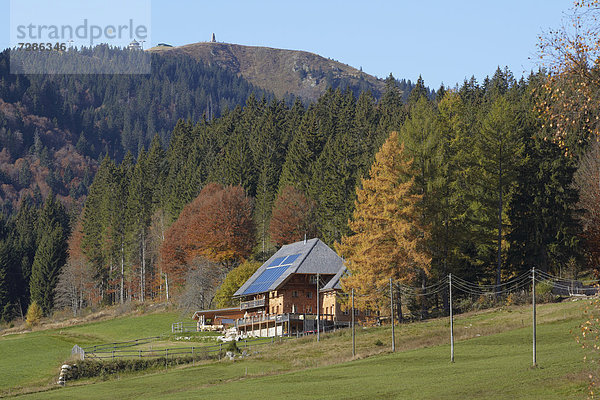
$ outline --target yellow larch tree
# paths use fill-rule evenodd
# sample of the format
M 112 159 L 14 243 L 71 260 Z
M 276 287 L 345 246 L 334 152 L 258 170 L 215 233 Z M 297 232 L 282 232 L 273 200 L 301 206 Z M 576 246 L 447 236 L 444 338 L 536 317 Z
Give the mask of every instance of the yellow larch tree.
M 355 300 L 355 306 L 361 308 L 374 309 L 379 307 L 385 297 L 380 293 L 388 286 L 390 277 L 397 282 L 408 283 L 421 273 L 428 274 L 431 260 L 425 249 L 425 241 L 428 235 L 427 230 L 420 222 L 421 214 L 419 207 L 422 195 L 415 193 L 414 180 L 410 173 L 412 161 L 407 159 L 404 150 L 404 146 L 399 143 L 397 132 L 392 132 L 375 157 L 368 178 L 363 178 L 357 192 L 355 207 L 349 226 L 353 234 L 343 237 L 340 243 L 336 243 L 337 252 L 344 257 L 349 273 L 342 281 L 342 286 L 348 294 L 352 288 L 358 295 Z

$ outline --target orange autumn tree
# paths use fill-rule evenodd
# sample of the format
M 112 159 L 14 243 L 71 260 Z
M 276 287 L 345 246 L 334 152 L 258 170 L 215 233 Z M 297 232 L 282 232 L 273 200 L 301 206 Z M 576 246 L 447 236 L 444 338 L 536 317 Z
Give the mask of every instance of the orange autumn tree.
M 316 235 L 315 212 L 316 207 L 314 202 L 306 197 L 302 192 L 292 186 L 286 186 L 281 192 L 274 203 L 269 229 L 270 236 L 273 242 L 278 246 L 280 246 L 302 240 L 305 235 L 310 238 Z
M 600 30 L 600 0 L 575 0 L 566 21 L 561 28 L 550 31 L 540 37 L 539 55 L 542 65 L 547 71 L 547 76 L 539 93 L 537 107 L 551 133 L 552 138 L 569 153 L 592 138 L 600 138 L 600 38 L 598 34 Z
M 404 151 L 404 146 L 400 145 L 397 132 L 393 132 L 376 155 L 368 178 L 363 178 L 358 189 L 354 212 L 349 226 L 353 234 L 343 237 L 340 243 L 336 243 L 337 252 L 344 257 L 350 274 L 342 279 L 342 286 L 347 293 L 352 289 L 359 295 L 355 301 L 357 308 L 377 308 L 381 299 L 378 289 L 387 287 L 390 277 L 395 281 L 408 283 L 421 273 L 429 274 L 430 258 L 424 248 L 427 232 L 421 224 L 419 206 L 422 196 L 414 193 L 414 179 L 410 174 L 412 160 L 407 160 Z
M 254 245 L 255 225 L 252 218 L 253 204 L 252 199 L 247 196 L 241 186 L 224 186 L 214 183 L 210 183 L 205 186 L 197 197 L 183 209 L 179 217 L 166 232 L 165 239 L 160 249 L 162 268 L 173 284 L 181 284 L 190 263 L 197 257 L 203 257 L 218 263 L 227 271 L 249 256 Z

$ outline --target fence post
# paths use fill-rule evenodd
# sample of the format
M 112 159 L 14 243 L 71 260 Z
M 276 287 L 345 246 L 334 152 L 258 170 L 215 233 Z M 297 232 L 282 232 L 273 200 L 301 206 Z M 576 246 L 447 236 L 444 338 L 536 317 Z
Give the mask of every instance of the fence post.
M 114 360 L 114 350 L 112 350 L 112 360 Z

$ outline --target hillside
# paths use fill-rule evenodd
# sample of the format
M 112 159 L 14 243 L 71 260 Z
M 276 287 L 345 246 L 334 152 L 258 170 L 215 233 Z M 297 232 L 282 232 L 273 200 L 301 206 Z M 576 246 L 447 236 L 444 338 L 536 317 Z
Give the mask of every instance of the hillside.
M 384 84 L 383 80 L 374 77 L 348 65 L 309 52 L 214 42 L 201 42 L 177 47 L 154 47 L 148 51 L 164 54 L 186 54 L 209 65 L 217 65 L 242 76 L 253 85 L 274 93 L 279 98 L 283 98 L 288 94 L 293 94 L 314 102 L 328 87 L 341 88 L 350 87 L 356 94 L 361 90 L 371 90 L 376 97 L 380 97 Z
M 396 355 L 389 352 L 390 327 L 357 328 L 356 340 L 357 358 L 352 360 L 350 329 L 323 335 L 320 344 L 312 337 L 291 340 L 252 349 L 250 358 L 234 361 L 207 361 L 195 366 L 189 365 L 179 367 L 107 376 L 72 382 L 64 389 L 58 389 L 54 383 L 61 363 L 68 358 L 71 346 L 75 344 L 85 345 L 166 334 L 177 315 L 171 313 L 133 314 L 98 322 L 0 337 L 0 353 L 7 355 L 0 360 L 0 395 L 39 391 L 30 398 L 106 398 L 116 390 L 127 398 L 186 398 L 202 396 L 209 398 L 229 398 L 238 393 L 253 393 L 252 398 L 284 397 L 296 393 L 304 393 L 306 398 L 364 398 L 400 396 L 404 398 L 543 398 L 551 399 L 581 398 L 587 385 L 583 353 L 573 335 L 583 320 L 584 301 L 538 305 L 538 368 L 531 369 L 531 306 L 513 306 L 460 315 L 455 318 L 456 363 L 449 363 L 448 318 L 398 325 L 396 329 Z M 317 392 L 310 389 L 314 382 L 326 382 L 324 378 L 328 384 Z M 192 345 L 176 341 L 173 345 L 186 346 Z
M 91 74 L 69 75 L 10 75 L 8 50 L 0 52 L 0 209 L 6 214 L 14 213 L 25 196 L 44 197 L 52 190 L 65 204 L 81 206 L 100 160 L 107 154 L 114 159 L 120 160 L 130 151 L 135 158 L 158 135 L 163 145 L 168 145 L 171 132 L 179 119 L 189 119 L 195 122 L 220 117 L 221 111 L 243 105 L 250 94 L 270 99 L 273 95 L 254 87 L 241 77 L 218 66 L 210 67 L 188 57 L 168 57 L 152 56 L 152 73 L 148 75 L 99 75 Z M 109 59 L 120 55 L 121 50 L 99 47 L 92 49 L 89 58 Z

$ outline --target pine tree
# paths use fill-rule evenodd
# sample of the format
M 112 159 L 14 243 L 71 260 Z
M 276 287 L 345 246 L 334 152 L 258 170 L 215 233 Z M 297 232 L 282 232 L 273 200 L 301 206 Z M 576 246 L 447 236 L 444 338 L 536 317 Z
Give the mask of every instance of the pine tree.
M 576 169 L 574 159 L 563 156 L 563 150 L 555 143 L 543 140 L 540 134 L 533 131 L 537 127 L 532 116 L 528 117 L 527 129 L 523 129 L 524 155 L 524 162 L 518 166 L 514 193 L 510 201 L 508 214 L 511 228 L 507 238 L 510 245 L 507 256 L 512 270 L 518 272 L 525 272 L 533 267 L 554 274 L 560 274 L 562 266 L 567 265 L 571 258 L 582 261 L 578 235 L 582 230 L 577 209 L 578 194 L 572 180 Z
M 68 216 L 64 207 L 51 193 L 46 200 L 39 219 L 37 247 L 33 261 L 29 285 L 32 300 L 37 302 L 46 315 L 53 309 L 54 292 L 61 269 L 66 262 L 67 254 L 67 240 L 70 232 Z
M 11 256 L 11 249 L 10 245 L 5 239 L 0 242 L 0 319 L 6 321 L 11 320 L 10 315 L 5 315 L 4 310 L 9 308 L 11 304 L 11 284 L 10 280 L 11 266 L 12 261 Z
M 482 122 L 480 133 L 476 138 L 472 154 L 477 158 L 478 166 L 476 173 L 478 184 L 474 187 L 472 207 L 475 214 L 480 217 L 479 223 L 476 227 L 479 231 L 481 248 L 488 252 L 487 257 L 491 256 L 495 247 L 496 266 L 495 271 L 495 280 L 497 285 L 501 283 L 504 252 L 502 248 L 506 227 L 508 223 L 507 212 L 511 194 L 516 181 L 516 175 L 517 169 L 520 164 L 524 146 L 517 117 L 518 109 L 512 105 L 503 96 L 495 100 Z
M 417 204 L 421 201 L 422 195 L 414 193 L 414 179 L 411 175 L 412 161 L 407 160 L 404 150 L 404 146 L 399 144 L 397 132 L 393 132 L 376 155 L 368 178 L 362 179 L 362 185 L 357 191 L 356 207 L 349 225 L 354 234 L 343 237 L 341 243 L 336 243 L 337 250 L 346 259 L 351 275 L 345 278 L 342 283 L 345 290 L 354 289 L 359 293 L 358 307 L 377 306 L 377 288 L 384 287 L 390 278 L 404 282 L 408 282 L 423 271 L 428 274 L 430 258 L 424 247 L 424 240 L 428 235 L 426 228 L 422 225 Z
M 43 230 L 37 251 L 33 263 L 30 284 L 31 299 L 38 303 L 46 315 L 52 310 L 54 302 L 54 290 L 58 281 L 59 274 L 62 267 L 66 261 L 66 237 L 61 226 L 57 224 Z

